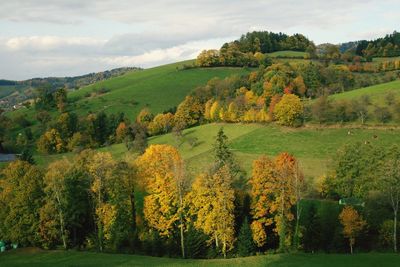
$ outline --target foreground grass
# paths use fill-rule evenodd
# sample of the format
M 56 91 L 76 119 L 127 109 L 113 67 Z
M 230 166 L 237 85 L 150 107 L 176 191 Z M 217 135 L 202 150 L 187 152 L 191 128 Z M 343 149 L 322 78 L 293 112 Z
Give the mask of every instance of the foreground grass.
M 87 252 L 40 251 L 28 252 L 21 250 L 0 254 L 0 265 L 6 267 L 28 266 L 33 267 L 38 266 L 42 267 L 51 266 L 93 266 L 97 267 L 126 266 L 258 266 L 281 267 L 313 267 L 322 266 L 329 267 L 348 266 L 359 267 L 380 266 L 384 267 L 399 266 L 400 259 L 399 255 L 391 254 L 381 254 L 375 253 L 348 255 L 342 254 L 284 254 L 257 256 L 242 258 L 222 259 L 200 260 L 188 260 L 131 255 L 95 253 Z

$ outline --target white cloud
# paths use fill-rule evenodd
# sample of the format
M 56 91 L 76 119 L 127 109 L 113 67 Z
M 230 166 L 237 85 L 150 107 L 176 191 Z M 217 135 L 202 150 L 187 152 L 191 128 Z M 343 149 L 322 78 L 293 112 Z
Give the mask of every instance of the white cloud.
M 47 51 L 69 46 L 87 46 L 91 47 L 104 45 L 106 41 L 88 37 L 70 37 L 46 36 L 32 36 L 28 37 L 19 37 L 11 38 L 6 41 L 6 46 L 10 49 L 14 51 L 21 50 L 28 50 Z
M 225 41 L 234 39 L 251 30 L 266 30 L 290 33 L 301 32 L 317 43 L 328 42 L 339 42 L 376 37 L 381 33 L 393 32 L 400 22 L 399 18 L 394 11 L 400 8 L 398 0 L 379 1 L 375 0 L 338 0 L 334 1 L 314 0 L 305 1 L 283 0 L 255 0 L 251 1 L 233 0 L 202 0 L 194 1 L 172 0 L 155 0 L 151 1 L 133 0 L 0 0 L 0 27 L 3 31 L 0 35 L 0 78 L 14 78 L 23 79 L 35 76 L 63 75 L 76 75 L 88 72 L 104 70 L 113 67 L 138 65 L 143 66 L 150 66 L 194 57 L 198 51 L 204 48 L 219 48 Z

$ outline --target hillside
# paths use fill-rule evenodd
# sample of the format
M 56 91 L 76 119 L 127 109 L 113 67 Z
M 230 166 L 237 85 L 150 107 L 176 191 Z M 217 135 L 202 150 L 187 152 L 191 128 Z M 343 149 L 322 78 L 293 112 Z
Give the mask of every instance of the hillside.
M 375 104 L 383 104 L 384 98 L 389 92 L 398 97 L 400 96 L 400 80 L 390 82 L 376 85 L 358 89 L 338 94 L 331 95 L 331 98 L 335 100 L 348 99 L 346 100 L 353 99 L 358 99 L 362 96 L 367 95 L 371 98 L 371 101 Z
M 193 61 L 186 61 L 152 68 L 135 72 L 131 72 L 121 76 L 112 78 L 98 82 L 69 93 L 68 98 L 72 101 L 71 110 L 80 115 L 86 115 L 89 111 L 96 112 L 103 111 L 109 114 L 114 113 L 124 112 L 127 117 L 133 120 L 142 108 L 147 107 L 154 113 L 162 112 L 176 106 L 183 100 L 186 95 L 198 86 L 204 85 L 211 79 L 215 77 L 223 78 L 235 74 L 243 74 L 250 71 L 242 68 L 230 68 L 226 67 L 216 68 L 199 68 L 183 70 L 183 65 L 191 63 Z M 34 112 L 26 109 L 22 109 L 12 113 L 14 116 L 22 113 L 35 122 Z
M 131 67 L 124 67 L 95 73 L 91 73 L 72 77 L 58 77 L 36 78 L 20 81 L 16 81 L 0 80 L 0 108 L 11 108 L 12 106 L 20 104 L 28 99 L 31 99 L 35 97 L 34 90 L 44 86 L 49 86 L 51 90 L 55 90 L 58 88 L 65 88 L 68 90 L 73 90 L 103 80 L 122 75 L 129 72 L 140 70 L 139 68 Z
M 230 141 L 230 147 L 236 156 L 240 164 L 250 176 L 252 161 L 262 155 L 274 156 L 284 151 L 291 153 L 298 159 L 304 172 L 307 177 L 317 177 L 324 174 L 327 169 L 327 165 L 339 148 L 345 144 L 357 142 L 373 142 L 382 147 L 387 146 L 395 142 L 400 143 L 400 129 L 388 131 L 384 129 L 318 128 L 288 128 L 270 125 L 252 124 L 234 124 L 218 123 L 216 124 L 208 124 L 184 130 L 184 140 L 197 139 L 197 145 L 191 146 L 187 140 L 181 146 L 173 135 L 169 134 L 149 138 L 149 144 L 169 144 L 177 147 L 182 156 L 186 161 L 188 174 L 192 177 L 200 172 L 205 171 L 212 163 L 214 159 L 210 156 L 212 152 L 212 146 L 218 131 L 222 126 Z M 124 144 L 115 144 L 98 150 L 111 152 L 116 158 L 123 159 L 128 152 Z M 58 155 L 36 156 L 36 160 L 40 165 L 45 165 L 52 161 L 65 157 L 72 157 L 71 153 Z M 376 135 L 377 139 L 372 138 Z

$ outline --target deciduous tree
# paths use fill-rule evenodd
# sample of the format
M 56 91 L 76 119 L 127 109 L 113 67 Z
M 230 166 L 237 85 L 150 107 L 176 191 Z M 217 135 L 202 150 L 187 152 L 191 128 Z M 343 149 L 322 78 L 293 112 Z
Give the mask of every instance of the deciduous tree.
M 343 233 L 345 237 L 349 239 L 349 243 L 351 254 L 353 254 L 353 248 L 357 237 L 367 224 L 362 218 L 356 210 L 350 206 L 345 206 L 339 216 L 340 221 L 343 226 Z

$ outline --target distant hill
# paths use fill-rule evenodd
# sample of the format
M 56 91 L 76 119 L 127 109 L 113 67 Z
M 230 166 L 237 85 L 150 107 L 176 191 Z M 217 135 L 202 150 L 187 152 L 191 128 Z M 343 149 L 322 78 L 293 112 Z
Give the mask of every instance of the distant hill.
M 58 77 L 36 78 L 22 81 L 0 80 L 0 108 L 9 108 L 30 98 L 34 97 L 34 89 L 45 85 L 49 85 L 54 90 L 61 87 L 70 90 L 74 90 L 87 85 L 100 81 L 125 74 L 128 72 L 137 71 L 141 68 L 131 67 L 123 67 L 96 73 L 91 73 L 83 75 L 71 77 Z

